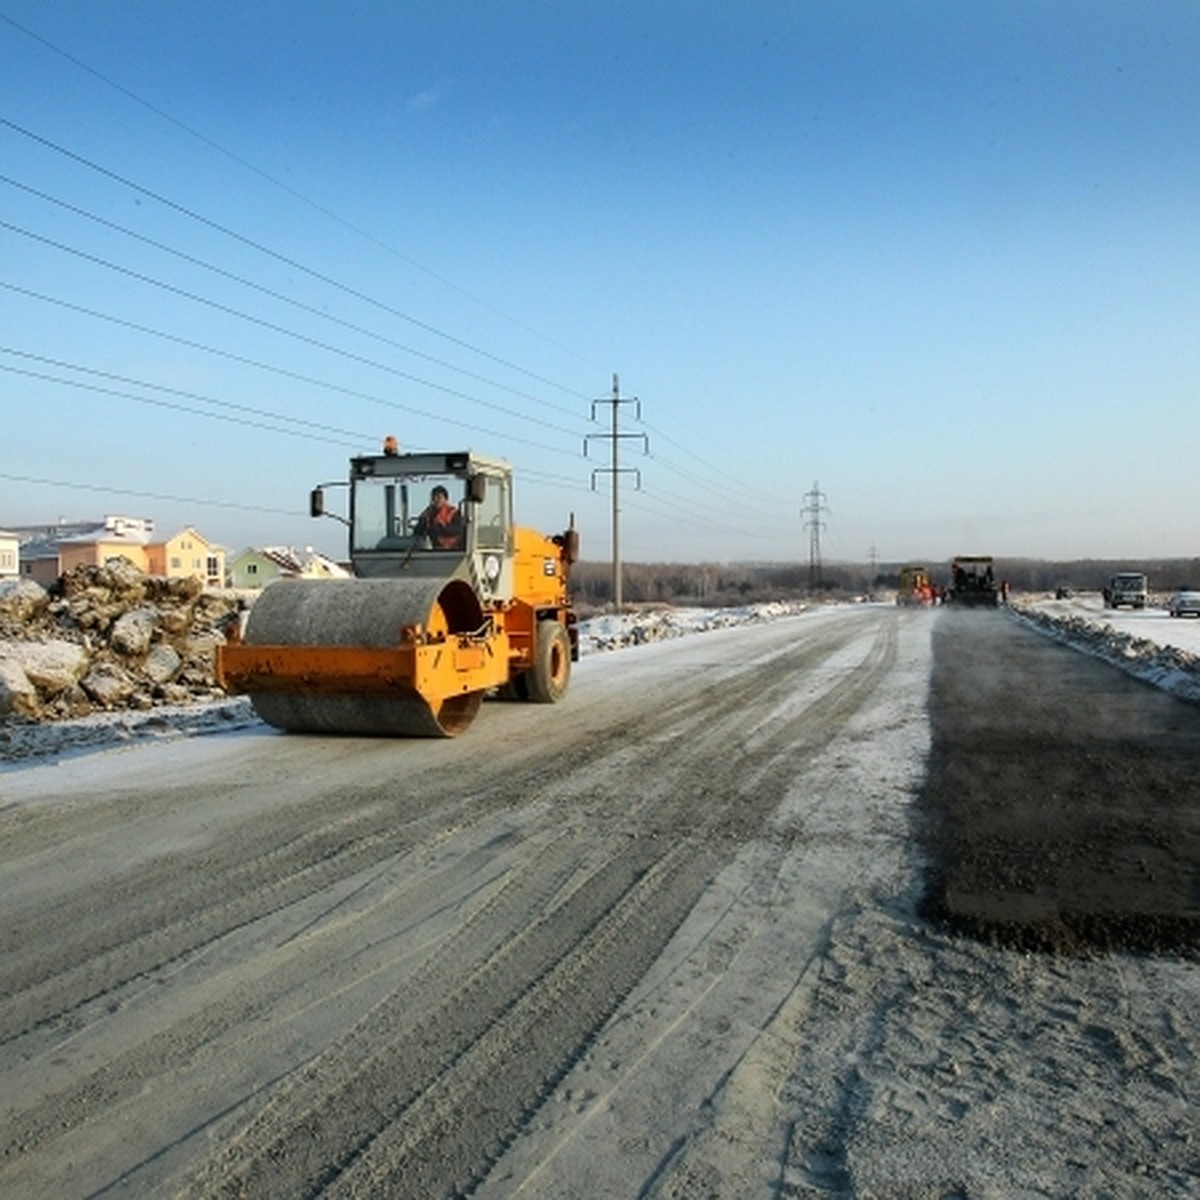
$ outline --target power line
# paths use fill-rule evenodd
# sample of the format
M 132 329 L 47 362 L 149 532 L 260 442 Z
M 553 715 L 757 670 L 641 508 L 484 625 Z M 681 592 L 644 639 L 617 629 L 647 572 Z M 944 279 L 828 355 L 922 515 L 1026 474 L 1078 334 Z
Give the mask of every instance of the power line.
M 0 353 L 114 381 L 196 400 L 215 406 L 227 408 L 269 418 L 277 421 L 305 426 L 318 431 L 360 438 L 368 438 L 372 436 L 281 413 L 276 413 L 231 401 L 226 401 L 181 389 L 121 375 L 0 345 Z
M 668 509 L 694 519 L 699 516 L 698 510 L 678 503 L 654 491 L 643 488 L 637 492 L 637 499 L 627 501 L 628 505 L 654 511 L 664 512 Z M 774 541 L 774 536 L 754 529 L 748 531 L 743 528 L 704 517 L 702 520 L 705 531 L 732 533 L 746 540 Z M 646 499 L 655 502 L 648 505 Z M 670 516 L 670 512 L 665 513 Z
M 0 124 L 29 139 L 164 206 L 306 275 L 382 310 L 424 331 L 569 395 L 584 399 L 583 394 L 550 380 L 437 328 L 306 265 L 164 196 L 149 189 L 1 116 Z
M 298 339 L 328 352 L 348 357 L 365 365 L 393 374 L 410 381 L 515 418 L 537 424 L 556 432 L 570 433 L 562 427 L 539 419 L 445 386 L 321 341 L 296 332 L 274 323 L 230 307 L 112 262 L 8 223 L 8 228 L 17 233 L 52 246 L 62 252 L 74 255 L 111 270 L 125 274 L 149 285 L 161 288 L 188 299 L 280 333 Z M 363 334 L 452 370 L 459 371 L 466 376 L 499 388 L 559 412 L 568 412 L 561 407 L 485 378 L 397 342 L 383 335 L 367 330 L 350 322 L 334 317 L 252 281 L 105 219 L 60 199 L 5 176 L 0 176 L 1 180 L 52 203 L 167 253 L 298 308 L 311 314 L 322 317 L 344 327 Z M 364 300 L 442 336 L 441 332 L 360 293 L 305 267 L 301 264 L 206 218 L 110 171 L 7 120 L 0 118 L 0 122 L 64 155 L 124 184 L 204 224 L 211 226 L 226 235 L 251 246 L 266 254 Z M 655 430 L 658 436 L 716 474 L 720 470 L 668 435 Z M 666 469 L 696 483 L 706 486 L 700 478 L 658 455 L 653 455 L 653 459 Z M 460 343 L 469 349 L 484 354 L 505 366 L 520 369 L 467 343 Z M 732 499 L 735 494 L 723 488 L 709 488 L 713 491 L 722 492 Z M 421 414 L 436 419 L 451 419 L 429 414 Z M 541 378 L 529 372 L 524 372 L 534 378 Z M 646 422 L 646 428 L 653 428 Z M 459 339 L 449 338 L 458 343 Z M 550 384 L 557 387 L 562 385 Z
M 176 286 L 16 225 L 0 220 L 0 227 L 55 249 L 229 316 L 234 317 L 323 351 L 442 393 L 569 436 L 577 436 L 574 431 L 479 398 L 321 340 Z
M 746 502 L 746 490 L 735 491 L 723 486 L 714 486 L 704 478 L 682 468 L 664 459 L 657 453 L 651 451 L 646 455 L 652 462 L 704 489 L 707 493 L 719 497 L 723 496 L 728 502 L 736 506 L 744 506 Z M 761 486 L 755 486 L 754 491 L 760 498 L 762 494 Z M 648 424 L 646 429 L 653 429 Z
M 428 362 L 560 413 L 575 417 L 576 413 L 528 393 L 470 371 L 330 313 L 152 238 L 5 175 L 0 175 L 0 181 L 58 207 L 176 258 L 326 321 L 385 344 Z M 32 237 L 39 236 L 26 231 L 18 231 Z
M 323 205 L 220 144 L 63 49 L 5 14 L 0 13 L 0 18 L 27 36 L 126 97 L 250 172 L 351 232 L 406 263 L 459 294 L 554 347 L 569 353 L 592 366 L 600 365 L 578 351 L 565 346 L 449 280 Z
M 297 510 L 283 509 L 225 501 L 208 500 L 200 498 L 157 493 L 83 483 L 78 481 L 68 481 L 33 477 L 0 472 L 0 479 L 18 483 L 137 497 L 145 499 L 191 504 L 209 507 L 218 507 L 288 516 L 298 515 Z
M 0 352 L 82 373 L 197 400 L 203 403 L 249 413 L 271 420 L 298 424 L 320 431 L 316 433 L 279 428 L 242 417 L 208 412 L 188 406 L 86 382 L 0 364 L 0 371 L 162 408 L 278 433 L 344 446 L 346 438 L 353 438 L 359 443 L 371 441 L 374 435 L 325 425 L 199 394 L 127 377 L 0 346 Z M 639 489 L 639 500 L 631 502 L 631 506 L 646 511 L 664 513 L 675 520 L 674 513 L 696 518 L 696 509 L 672 501 L 669 497 Z M 531 469 L 521 469 L 521 478 L 558 490 L 585 493 L 590 490 L 576 480 Z M 732 533 L 749 540 L 769 540 L 770 535 L 743 529 L 706 518 L 703 525 L 707 531 Z M 340 438 L 321 436 L 321 432 L 344 435 Z
M 724 479 L 728 479 L 728 473 L 715 465 L 710 463 L 655 426 L 646 421 L 639 422 L 659 439 L 674 447 L 710 471 L 713 475 Z M 701 478 L 684 470 L 663 461 L 656 455 L 649 456 L 682 477 L 706 486 Z M 723 488 L 712 488 L 711 490 L 724 493 L 727 497 L 736 502 L 742 501 L 745 497 Z
M 281 429 L 239 416 L 227 416 L 130 392 L 35 371 L 0 365 L 0 370 L 103 395 L 287 435 L 307 437 L 341 446 L 346 438 L 370 442 L 375 435 L 316 422 L 307 419 L 123 375 L 0 344 L 0 353 L 109 381 L 155 391 L 279 423 L 299 425 L 313 433 Z M 352 389 L 244 357 L 138 324 L 136 330 L 233 360 L 386 407 L 406 411 L 433 421 L 443 421 L 496 437 L 504 435 Z M 638 494 L 652 503 L 634 503 L 640 509 L 702 520 L 707 530 L 735 534 L 748 541 L 770 540 L 772 536 L 702 516 L 692 497 L 682 498 L 642 486 L 639 472 Z M 0 286 L 91 316 L 125 326 L 132 323 L 55 298 L 33 293 L 0 280 Z M 523 476 L 562 490 L 585 492 L 589 490 L 560 476 L 524 470 Z M 527 443 L 538 449 L 559 453 L 569 453 L 537 443 Z M 608 475 L 611 468 L 598 468 L 593 475 L 593 492 L 596 475 Z M 631 433 L 624 436 L 641 438 L 645 435 Z M 339 436 L 321 437 L 326 433 Z
M 462 339 L 453 336 L 408 314 L 394 308 L 386 303 L 339 282 L 339 281 L 312 269 L 286 255 L 280 253 L 262 244 L 212 220 L 195 211 L 145 187 L 80 155 L 5 118 L 0 118 L 0 123 L 7 127 L 14 132 L 26 137 L 55 152 L 68 158 L 77 163 L 143 195 L 149 197 L 157 202 L 234 240 L 257 250 L 261 253 L 294 269 L 302 272 L 347 294 L 374 306 L 429 333 L 444 339 L 455 345 L 484 357 L 508 369 L 516 371 L 528 377 L 572 395 L 580 396 L 581 393 L 536 374 L 489 352 Z M 13 186 L 21 188 L 37 196 L 50 203 L 56 204 L 89 219 L 113 229 L 129 237 L 134 238 L 165 252 L 230 279 L 245 286 L 259 291 L 276 299 L 284 301 L 312 314 L 324 317 L 344 327 L 391 345 L 407 353 L 411 353 L 447 369 L 459 372 L 473 379 L 510 392 L 532 402 L 565 414 L 568 410 L 539 398 L 477 375 L 471 372 L 404 345 L 384 336 L 365 329 L 352 323 L 332 317 L 314 308 L 297 302 L 270 289 L 196 258 L 123 227 L 115 224 L 75 206 L 14 180 L 4 177 L 0 177 Z M 557 432 L 569 432 L 560 427 L 511 410 L 504 407 L 432 382 L 388 366 L 342 350 L 335 346 L 331 346 L 316 339 L 310 339 L 285 328 L 262 320 L 250 314 L 242 313 L 235 309 L 231 309 L 163 282 L 131 271 L 117 264 L 111 263 L 73 248 L 54 242 L 49 239 L 40 239 L 40 235 L 34 234 L 11 225 L 7 226 L 16 232 L 45 241 L 64 252 L 79 255 L 109 269 L 123 272 L 143 281 L 152 286 L 163 287 L 198 303 L 205 304 L 252 322 L 258 323 L 264 326 L 287 336 L 297 337 L 331 353 L 342 354 L 376 368 L 399 376 L 422 385 L 438 390 L 455 397 L 505 414 L 519 419 L 534 422 Z M 167 114 L 159 112 L 153 105 L 148 104 L 93 70 L 85 64 L 80 63 L 41 38 L 0 14 L 0 17 L 37 40 L 42 42 L 54 50 L 104 81 L 124 92 L 137 102 L 145 104 L 149 108 L 186 131 L 204 141 L 257 174 L 287 191 L 291 192 L 306 203 L 312 203 L 308 198 L 280 183 L 259 170 L 251 164 L 244 162 L 223 149 L 181 123 L 176 121 Z M 356 393 L 351 389 L 341 388 L 325 383 L 320 383 L 320 386 L 328 387 L 346 394 L 357 395 L 361 398 L 392 407 L 400 408 L 436 420 L 443 420 L 449 423 L 461 425 L 470 429 L 479 428 L 466 422 L 456 421 L 441 414 L 429 414 L 405 405 L 399 405 L 362 393 Z M 656 430 L 656 435 L 661 437 L 665 441 L 674 446 L 689 457 L 715 473 L 721 473 L 718 469 L 671 437 Z M 694 482 L 702 482 L 698 477 L 664 459 L 659 456 L 655 455 L 653 459 L 666 469 Z M 341 220 L 337 215 L 329 212 L 314 204 L 316 208 L 353 231 L 371 240 L 370 235 Z M 110 317 L 104 314 L 91 314 L 107 320 L 115 320 L 129 328 L 138 328 L 134 322 L 120 322 L 119 319 Z M 226 355 L 227 357 L 245 362 L 252 362 L 252 360 L 242 359 L 236 355 Z M 283 374 L 288 374 L 295 378 L 308 378 L 293 372 L 281 372 Z M 68 380 L 56 380 L 58 382 L 74 386 L 80 385 Z M 173 339 L 182 344 L 199 345 L 196 343 L 190 343 L 185 339 Z M 279 370 L 262 364 L 253 364 L 263 369 L 272 370 Z M 515 440 L 530 445 L 539 445 L 524 439 L 516 438 Z M 200 347 L 214 353 L 226 353 L 209 347 Z M 157 336 L 172 337 L 157 331 L 149 331 Z M 484 429 L 479 432 L 487 432 L 491 436 L 503 436 Z M 551 447 L 538 447 L 544 449 L 553 450 L 558 453 L 563 453 Z M 420 264 L 413 262 L 413 265 L 420 269 L 425 270 Z M 198 415 L 211 416 L 215 415 L 200 412 Z M 140 397 L 128 397 L 132 399 L 145 400 Z M 272 419 L 281 419 L 286 420 L 289 418 L 278 418 L 272 415 Z M 711 488 L 712 491 L 722 491 L 723 489 Z M 207 400 L 205 402 L 222 403 Z M 289 432 L 284 429 L 277 432 Z M 731 492 L 724 493 L 731 496 Z
M 49 296 L 0 279 L 1 288 L 106 322 L 130 329 L 283 377 L 399 411 L 536 448 L 555 454 L 578 457 L 576 453 L 509 434 L 504 434 L 440 413 L 432 413 L 397 401 L 385 399 L 371 394 L 215 347 L 76 304 L 58 297 Z
M 282 428 L 246 417 L 205 411 L 188 405 L 110 388 L 99 384 L 59 377 L 42 372 L 19 368 L 0 363 L 0 371 L 12 374 L 128 400 L 147 405 L 294 437 L 299 437 L 339 445 L 345 445 L 345 438 L 335 439 L 320 433 Z M 245 406 L 188 393 L 178 392 L 178 394 L 195 398 L 212 405 L 256 413 L 274 421 L 296 421 L 296 419 L 258 411 Z M 360 440 L 368 440 L 368 435 L 343 431 L 335 431 Z M 153 388 L 157 386 L 129 380 L 139 386 Z M 88 370 L 65 364 L 59 364 L 67 369 Z M 163 388 L 164 392 L 176 392 L 176 389 Z M 4 348 L 0 346 L 0 352 L 13 353 Z M 103 372 L 90 372 L 99 376 Z M 114 380 L 121 378 L 113 375 Z

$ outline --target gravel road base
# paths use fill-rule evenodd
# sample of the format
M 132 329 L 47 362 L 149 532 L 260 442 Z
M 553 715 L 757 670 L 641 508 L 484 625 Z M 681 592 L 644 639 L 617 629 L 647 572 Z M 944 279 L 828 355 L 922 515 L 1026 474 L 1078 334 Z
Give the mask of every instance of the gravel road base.
M 954 928 L 1012 948 L 1073 953 L 1120 951 L 1197 955 L 1200 943 L 1200 708 L 1129 678 L 1101 662 L 1064 649 L 996 613 L 946 611 L 940 615 L 933 637 L 934 666 L 930 698 L 932 753 L 921 800 L 933 863 L 925 910 Z
M 841 608 L 582 661 L 573 693 L 549 715 L 537 706 L 493 704 L 468 737 L 442 742 L 284 736 L 255 727 L 222 737 L 146 741 L 1 773 L 0 961 L 0 1197 L 283 1196 L 591 1200 L 599 1197 L 846 1200 L 1193 1199 L 1200 1174 L 1200 965 L 1177 954 L 1098 952 L 1143 923 L 1196 914 L 1170 895 L 1195 886 L 1186 783 L 1168 764 L 1191 751 L 1197 713 L 1130 680 L 996 614 Z M 948 921 L 932 923 L 917 910 L 930 871 Z M 1113 809 L 1088 798 L 1092 779 L 1135 798 Z M 1133 845 L 1167 887 L 1136 889 Z M 1068 802 L 1085 820 L 1058 828 Z M 1149 828 L 1147 812 L 1179 818 Z

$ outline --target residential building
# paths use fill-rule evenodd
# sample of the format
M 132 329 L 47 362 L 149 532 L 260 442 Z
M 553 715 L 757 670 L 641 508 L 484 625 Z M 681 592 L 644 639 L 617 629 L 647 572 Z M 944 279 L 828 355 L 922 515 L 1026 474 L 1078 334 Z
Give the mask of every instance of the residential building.
M 304 564 L 302 573 L 305 578 L 350 578 L 353 574 L 347 567 L 323 554 L 310 548 L 306 548 Z
M 14 531 L 19 541 L 19 574 L 49 587 L 63 574 L 81 565 L 100 565 L 115 557 L 125 558 L 147 574 L 171 578 L 198 577 L 206 586 L 221 587 L 225 576 L 225 551 L 189 526 L 168 539 L 155 538 L 153 521 L 147 518 L 106 515 L 102 521 L 59 523 L 51 525 L 17 527 Z
M 29 579 L 47 588 L 54 584 L 59 577 L 59 555 L 57 543 L 46 540 L 38 540 L 19 544 L 19 568 L 21 578 Z
M 106 521 L 126 521 L 143 520 L 139 518 L 106 517 L 104 521 L 93 519 L 73 521 L 60 517 L 57 521 L 49 524 L 15 525 L 7 527 L 17 534 L 22 545 L 44 541 L 53 541 L 63 538 L 93 532 L 103 527 Z
M 0 530 L 0 580 L 19 578 L 19 555 L 20 539 L 18 534 L 14 531 Z
M 227 576 L 231 588 L 258 590 L 278 580 L 306 578 L 349 578 L 351 573 L 337 562 L 309 547 L 302 553 L 291 547 L 279 546 L 247 547 L 229 560 Z
M 206 586 L 219 587 L 224 585 L 226 569 L 224 548 L 212 543 L 190 526 L 164 541 L 150 542 L 146 547 L 147 573 L 168 578 L 198 577 Z
M 117 516 L 106 516 L 103 525 L 92 531 L 57 539 L 59 576 L 81 565 L 102 565 L 112 558 L 124 558 L 143 571 L 148 570 L 146 549 L 153 535 L 153 521 L 145 518 L 132 518 Z
M 229 585 L 236 589 L 258 590 L 280 579 L 298 578 L 303 570 L 303 563 L 292 548 L 275 546 L 259 548 L 247 547 L 229 559 L 227 574 Z

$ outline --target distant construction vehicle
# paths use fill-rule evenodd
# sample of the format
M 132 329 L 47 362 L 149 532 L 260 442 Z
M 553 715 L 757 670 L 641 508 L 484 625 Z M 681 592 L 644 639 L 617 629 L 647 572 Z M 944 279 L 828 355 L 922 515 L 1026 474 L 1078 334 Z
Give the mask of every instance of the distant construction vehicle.
M 284 730 L 369 735 L 448 737 L 468 728 L 488 691 L 497 688 L 510 699 L 555 703 L 567 690 L 572 662 L 578 659 L 576 620 L 568 592 L 570 566 L 579 553 L 575 527 L 551 538 L 512 523 L 512 469 L 507 463 L 470 452 L 401 454 L 390 437 L 382 454 L 352 458 L 348 486 L 350 550 L 355 579 L 278 582 L 266 588 L 253 605 L 240 636 L 235 632 L 216 652 L 217 679 L 227 691 L 248 694 L 260 718 Z M 311 515 L 326 515 L 324 489 L 341 484 L 325 484 L 311 492 Z
M 899 574 L 899 582 L 896 599 L 898 606 L 927 606 L 934 603 L 935 594 L 927 566 L 910 564 L 902 567 Z
M 961 555 L 952 560 L 950 568 L 950 583 L 946 596 L 948 603 L 973 607 L 995 607 L 1000 605 L 1002 592 L 995 579 L 993 558 L 989 556 Z

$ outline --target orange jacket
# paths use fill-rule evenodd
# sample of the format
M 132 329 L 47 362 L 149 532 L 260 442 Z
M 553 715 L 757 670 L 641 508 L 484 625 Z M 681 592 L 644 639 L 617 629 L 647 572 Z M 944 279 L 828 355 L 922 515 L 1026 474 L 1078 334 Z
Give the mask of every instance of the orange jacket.
M 423 525 L 435 548 L 442 549 L 461 549 L 463 532 L 461 515 L 457 507 L 447 502 L 442 502 L 427 509 L 423 517 Z

